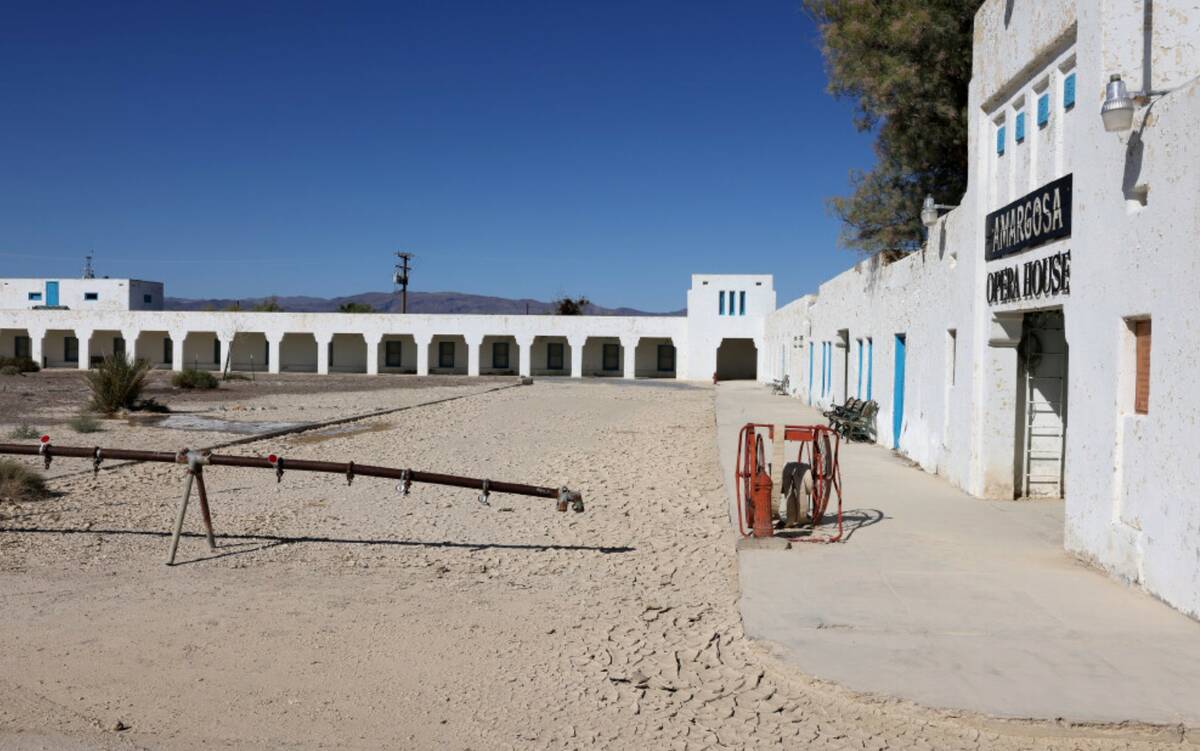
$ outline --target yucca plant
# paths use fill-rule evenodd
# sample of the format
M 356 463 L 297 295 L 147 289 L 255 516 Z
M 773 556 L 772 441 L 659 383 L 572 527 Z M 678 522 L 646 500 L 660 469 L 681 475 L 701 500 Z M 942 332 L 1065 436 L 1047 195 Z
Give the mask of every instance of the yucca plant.
M 97 368 L 87 373 L 87 380 L 92 393 L 91 409 L 102 414 L 111 414 L 123 409 L 134 409 L 143 391 L 150 364 L 147 360 L 139 358 L 131 361 L 122 352 L 106 358 Z

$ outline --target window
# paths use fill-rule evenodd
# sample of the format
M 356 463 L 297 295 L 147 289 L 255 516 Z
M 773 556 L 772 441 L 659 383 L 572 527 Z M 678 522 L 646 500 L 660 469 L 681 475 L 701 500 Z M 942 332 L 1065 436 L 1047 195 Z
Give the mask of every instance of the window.
M 151 304 L 153 300 L 152 294 L 143 294 L 143 304 Z
M 602 366 L 604 371 L 615 371 L 620 369 L 620 345 L 615 343 L 603 343 L 602 360 Z
M 564 370 L 564 344 L 561 342 L 552 342 L 547 344 L 547 370 Z
M 213 362 L 218 365 L 221 363 L 221 343 L 219 338 L 214 337 L 213 344 Z
M 162 359 L 165 364 L 173 364 L 173 340 L 169 337 L 165 337 L 163 340 L 163 352 Z
M 98 293 L 94 292 L 84 292 L 84 301 L 94 301 L 98 300 Z
M 1047 125 L 1050 117 L 1049 94 L 1044 92 L 1037 100 L 1037 122 L 1039 127 L 1043 127 Z
M 1015 139 L 1017 143 L 1022 143 L 1025 139 L 1025 112 L 1021 111 L 1016 114 L 1015 125 Z
M 947 381 L 948 385 L 953 386 L 956 381 L 956 359 L 957 333 L 956 329 L 949 329 L 947 333 Z
M 509 362 L 509 342 L 494 342 L 492 350 L 492 367 L 495 369 L 507 369 L 510 367 Z
M 270 364 L 271 343 L 269 339 L 264 342 L 264 351 L 263 366 L 269 368 Z
M 719 291 L 719 315 L 725 315 L 725 291 Z
M 1006 128 L 1004 125 L 1000 125 L 997 129 L 996 150 L 997 155 L 1002 156 L 1005 154 L 1006 138 Z
M 31 341 L 30 337 L 22 335 L 18 335 L 14 337 L 14 356 L 17 358 L 31 358 Z
M 1076 80 L 1075 73 L 1073 72 L 1066 76 L 1063 82 L 1063 106 L 1065 110 L 1069 110 L 1075 105 L 1076 91 Z
M 78 339 L 73 336 L 64 337 L 64 361 L 71 363 L 78 363 L 79 356 L 78 351 Z
M 334 366 L 334 343 L 332 337 L 327 344 L 327 366 Z
M 745 315 L 746 311 L 746 294 L 744 290 L 739 293 L 739 315 Z
M 122 357 L 126 354 L 125 341 L 122 337 L 116 337 L 113 341 L 113 353 L 114 357 Z
M 28 292 L 28 300 L 31 301 L 40 302 L 43 296 L 41 292 Z
M 873 338 L 867 338 L 867 389 L 866 396 L 867 400 L 872 400 L 873 368 Z
M 389 340 L 385 342 L 385 367 L 394 368 L 402 367 L 403 342 L 398 340 Z
M 451 341 L 440 341 L 438 350 L 439 352 L 439 363 L 438 367 L 443 368 L 453 368 L 455 365 L 455 342 Z
M 1151 340 L 1151 319 L 1135 320 L 1134 323 L 1136 367 L 1135 374 L 1134 410 L 1136 414 L 1148 414 L 1150 390 Z
M 673 372 L 675 369 L 675 347 L 671 344 L 660 344 L 657 348 L 657 370 L 660 372 Z
M 863 387 L 863 341 L 861 338 L 856 340 L 857 348 L 857 361 L 858 363 L 857 376 L 856 397 L 861 399 L 863 394 L 862 385 Z

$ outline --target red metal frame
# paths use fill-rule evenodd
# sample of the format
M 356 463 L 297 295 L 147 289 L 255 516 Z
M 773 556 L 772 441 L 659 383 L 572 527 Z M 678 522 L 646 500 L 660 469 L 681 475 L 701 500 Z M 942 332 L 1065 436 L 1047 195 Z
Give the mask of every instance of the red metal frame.
M 837 533 L 831 535 L 789 538 L 795 541 L 826 543 L 840 542 L 843 537 L 843 504 L 839 457 L 840 449 L 840 434 L 825 425 L 784 425 L 783 441 L 800 444 L 796 456 L 796 461 L 802 462 L 811 468 L 812 490 L 811 518 L 814 531 L 823 519 L 831 501 L 836 494 L 837 504 Z M 756 513 L 753 499 L 762 492 L 764 476 L 767 490 L 767 513 L 769 518 L 770 475 L 766 465 L 762 431 L 766 432 L 768 440 L 774 441 L 774 425 L 748 422 L 739 432 L 737 456 L 735 466 L 735 478 L 739 531 L 742 536 L 769 536 L 760 533 L 762 528 L 755 529 Z

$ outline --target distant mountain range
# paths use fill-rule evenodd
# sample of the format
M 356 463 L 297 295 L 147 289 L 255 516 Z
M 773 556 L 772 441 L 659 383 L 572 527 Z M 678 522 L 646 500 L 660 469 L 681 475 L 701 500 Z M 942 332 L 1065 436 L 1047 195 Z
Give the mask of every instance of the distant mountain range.
M 432 314 L 480 314 L 503 315 L 541 314 L 553 313 L 553 303 L 529 299 L 513 299 L 453 292 L 408 292 L 408 312 Z M 377 312 L 400 313 L 400 297 L 390 292 L 368 292 L 349 296 L 329 298 L 302 296 L 275 296 L 275 300 L 285 312 L 336 312 L 341 305 L 348 303 L 368 304 Z M 250 310 L 271 297 L 235 299 L 191 299 L 167 297 L 164 301 L 165 310 L 224 310 L 238 304 L 242 310 Z M 586 311 L 588 315 L 639 316 L 671 316 L 684 315 L 686 310 L 663 313 L 652 313 L 624 307 L 617 308 L 589 305 Z

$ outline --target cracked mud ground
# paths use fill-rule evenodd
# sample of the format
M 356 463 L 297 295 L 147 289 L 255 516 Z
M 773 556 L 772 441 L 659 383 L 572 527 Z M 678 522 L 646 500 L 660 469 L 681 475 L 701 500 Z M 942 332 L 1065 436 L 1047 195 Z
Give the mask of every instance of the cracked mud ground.
M 177 568 L 162 565 L 182 480 L 179 467 L 140 465 L 54 480 L 52 500 L 0 507 L 0 748 L 370 747 L 375 748 L 761 748 L 1091 749 L 1195 747 L 1172 729 L 1072 727 L 954 715 L 849 692 L 799 675 L 743 636 L 737 608 L 736 562 L 717 459 L 711 388 L 640 384 L 543 382 L 413 410 L 364 424 L 363 430 L 241 446 L 229 452 L 376 463 L 582 489 L 589 508 L 585 514 L 556 514 L 550 501 L 494 494 L 486 508 L 468 491 L 420 485 L 405 499 L 386 481 L 288 473 L 278 485 L 272 473 L 220 467 L 206 473 L 220 549 L 208 552 L 193 505 Z M 388 406 L 389 391 L 361 393 L 360 412 Z

